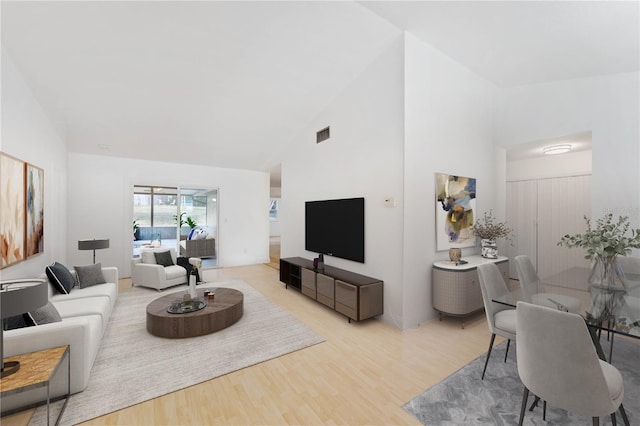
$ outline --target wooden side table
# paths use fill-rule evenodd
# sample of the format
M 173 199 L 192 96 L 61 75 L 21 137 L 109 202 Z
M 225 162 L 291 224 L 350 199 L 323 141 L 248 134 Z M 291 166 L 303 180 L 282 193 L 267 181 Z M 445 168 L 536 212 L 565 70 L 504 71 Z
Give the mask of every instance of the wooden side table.
M 70 364 L 69 345 L 29 353 L 6 358 L 5 361 L 20 361 L 20 369 L 15 373 L 0 380 L 0 398 L 38 388 L 46 387 L 47 391 L 47 396 L 46 400 L 47 408 L 47 425 L 50 425 L 50 383 L 52 379 L 63 364 L 63 360 L 66 358 L 68 371 L 67 378 L 67 394 L 63 396 L 65 401 L 59 413 L 55 424 L 58 424 L 69 400 L 70 392 Z M 1 414 L 3 415 L 12 413 L 30 407 L 24 407 L 19 409 L 15 409 Z

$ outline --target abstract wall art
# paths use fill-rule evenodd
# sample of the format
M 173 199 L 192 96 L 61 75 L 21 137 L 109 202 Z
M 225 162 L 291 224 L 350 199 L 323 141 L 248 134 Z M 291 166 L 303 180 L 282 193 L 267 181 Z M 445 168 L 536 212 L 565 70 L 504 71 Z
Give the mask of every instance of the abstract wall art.
M 4 153 L 0 152 L 0 255 L 0 269 L 21 261 L 25 259 L 25 163 Z
M 44 246 L 44 173 L 43 169 L 37 167 L 27 163 L 26 168 L 26 233 L 26 258 L 42 253 Z
M 475 237 L 471 231 L 474 221 L 474 214 L 476 202 L 476 179 L 472 178 L 441 173 L 436 173 L 436 241 L 437 251 L 443 251 L 455 247 L 471 247 L 475 245 Z

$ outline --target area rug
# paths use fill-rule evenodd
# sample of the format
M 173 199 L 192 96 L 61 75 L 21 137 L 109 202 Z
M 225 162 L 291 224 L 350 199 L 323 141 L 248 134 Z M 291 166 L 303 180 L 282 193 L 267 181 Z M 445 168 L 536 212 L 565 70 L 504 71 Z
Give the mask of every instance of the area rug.
M 152 336 L 146 330 L 146 305 L 151 301 L 172 291 L 182 294 L 185 288 L 163 292 L 136 287 L 120 294 L 91 373 L 87 390 L 71 396 L 61 421 L 61 425 L 72 425 L 158 397 L 273 358 L 323 342 L 323 338 L 294 317 L 267 299 L 245 282 L 238 280 L 204 284 L 197 287 L 231 287 L 244 293 L 244 312 L 242 318 L 230 327 L 212 334 L 198 337 L 181 339 L 169 339 Z M 31 420 L 30 425 L 46 425 L 46 409 L 40 406 Z
M 403 405 L 404 409 L 414 415 L 423 425 L 514 425 L 518 423 L 522 398 L 523 386 L 517 373 L 515 346 L 511 345 L 506 363 L 503 362 L 506 346 L 504 342 L 493 349 L 484 380 L 480 380 L 486 355 L 482 355 L 453 374 Z M 614 343 L 613 365 L 617 367 L 623 376 L 625 391 L 623 404 L 631 424 L 640 424 L 640 341 L 629 341 L 618 337 Z M 524 425 L 583 425 L 591 424 L 591 418 L 578 416 L 547 405 L 546 421 L 542 421 L 542 402 L 534 411 L 526 411 Z M 611 424 L 610 417 L 600 417 L 600 424 Z M 622 424 L 618 413 L 618 424 Z M 529 406 L 533 400 L 530 394 Z

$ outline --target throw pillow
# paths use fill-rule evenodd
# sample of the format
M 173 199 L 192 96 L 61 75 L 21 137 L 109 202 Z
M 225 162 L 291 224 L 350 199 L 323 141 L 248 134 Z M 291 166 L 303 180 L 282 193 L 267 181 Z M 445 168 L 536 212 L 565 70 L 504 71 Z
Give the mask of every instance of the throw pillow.
M 96 264 L 81 266 L 74 266 L 75 271 L 78 278 L 78 287 L 83 288 L 89 287 L 94 285 L 106 283 L 106 281 L 103 276 L 101 262 Z
M 75 281 L 71 273 L 65 266 L 58 262 L 55 262 L 51 265 L 46 267 L 45 270 L 46 274 L 50 281 L 59 293 L 64 294 L 69 294 L 71 290 L 75 285 Z
M 154 253 L 156 261 L 156 263 L 165 267 L 174 265 L 173 260 L 169 251 L 165 251 L 163 252 L 156 252 Z
M 155 259 L 154 251 L 150 250 L 146 250 L 141 252 L 141 260 L 143 264 L 157 264 L 157 263 Z
M 27 313 L 18 315 L 6 318 L 4 326 L 5 326 L 4 330 L 10 330 L 22 328 L 32 326 L 34 325 L 31 320 Z
M 48 304 L 34 311 L 7 318 L 6 326 L 6 330 L 18 329 L 28 327 L 61 321 L 60 314 L 52 303 L 48 301 Z
M 34 311 L 28 313 L 29 316 L 34 325 L 39 325 L 51 323 L 55 322 L 59 322 L 62 320 L 60 314 L 52 303 L 48 301 L 47 305 L 46 305 Z
M 196 233 L 197 228 L 192 228 L 189 233 L 187 239 L 189 240 L 193 239 L 194 233 Z

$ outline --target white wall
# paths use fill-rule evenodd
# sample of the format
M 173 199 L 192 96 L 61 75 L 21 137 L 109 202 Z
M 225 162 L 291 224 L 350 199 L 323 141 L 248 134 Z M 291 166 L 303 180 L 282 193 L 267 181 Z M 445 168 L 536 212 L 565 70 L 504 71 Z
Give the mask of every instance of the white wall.
M 557 177 L 562 177 L 584 175 L 589 175 L 592 171 L 592 150 L 556 155 L 551 155 L 522 160 L 507 161 L 507 181 L 513 181 Z
M 550 139 L 558 136 L 582 132 L 586 129 L 592 130 L 592 215 L 599 218 L 606 211 L 630 216 L 634 227 L 640 227 L 640 167 L 638 167 L 640 155 L 640 74 L 635 72 L 607 76 L 556 82 L 500 90 L 496 119 L 496 143 L 504 147 L 536 140 Z
M 402 323 L 402 284 L 403 144 L 403 42 L 400 36 L 348 87 L 288 146 L 282 162 L 282 201 L 280 211 L 281 231 L 281 257 L 301 256 L 312 260 L 318 254 L 304 251 L 304 201 L 358 197 L 365 197 L 365 264 L 326 256 L 324 263 L 384 280 L 384 310 L 383 321 L 401 327 Z M 330 125 L 331 135 L 329 140 L 316 144 L 316 132 Z M 397 204 L 395 208 L 384 207 L 383 200 L 387 197 L 395 197 Z
M 269 262 L 269 221 L 266 213 L 269 199 L 269 175 L 265 172 L 238 170 L 90 155 L 69 153 L 68 190 L 69 197 L 68 214 L 68 252 L 69 266 L 91 263 L 92 253 L 77 251 L 77 240 L 91 238 L 110 238 L 110 249 L 96 251 L 96 260 L 108 266 L 118 266 L 121 277 L 130 276 L 130 262 L 133 244 L 131 227 L 133 184 L 145 185 L 219 188 L 218 265 L 224 267 Z
M 32 94 L 27 84 L 4 49 L 2 49 L 2 59 L 1 80 L 2 84 L 1 103 L 2 110 L 0 150 L 22 160 L 44 169 L 44 252 L 0 271 L 0 279 L 25 278 L 37 277 L 55 260 L 66 262 L 66 231 L 67 227 L 66 216 L 66 183 L 67 177 L 66 173 L 67 161 L 64 135 L 60 135 Z
M 304 252 L 304 201 L 357 196 L 365 196 L 366 234 L 366 264 L 325 257 L 327 264 L 384 279 L 385 312 L 382 320 L 400 328 L 408 328 L 435 317 L 431 304 L 431 266 L 433 262 L 447 257 L 447 252 L 435 252 L 435 172 L 445 172 L 478 178 L 478 206 L 481 211 L 493 208 L 499 213 L 504 213 L 504 204 L 496 206 L 497 176 L 501 176 L 504 187 L 504 150 L 495 150 L 493 144 L 494 86 L 407 33 L 385 52 L 337 98 L 289 148 L 289 153 L 282 165 L 282 257 L 295 256 L 313 258 L 315 253 Z M 331 139 L 318 145 L 314 141 L 315 131 L 331 125 Z M 396 208 L 384 208 L 383 199 L 395 197 Z M 476 249 L 464 249 L 467 254 Z
M 404 183 L 405 187 L 404 204 L 404 256 L 403 327 L 408 328 L 435 317 L 431 301 L 431 268 L 433 261 L 448 259 L 448 252 L 436 252 L 435 221 L 436 198 L 435 191 L 435 173 L 439 172 L 477 178 L 477 210 L 481 212 L 493 209 L 497 216 L 504 215 L 504 201 L 500 205 L 495 182 L 500 181 L 495 177 L 503 174 L 503 167 L 499 160 L 505 154 L 494 150 L 492 125 L 495 87 L 433 48 L 407 33 L 405 48 L 405 108 Z M 476 248 L 463 249 L 463 256 L 477 252 Z

